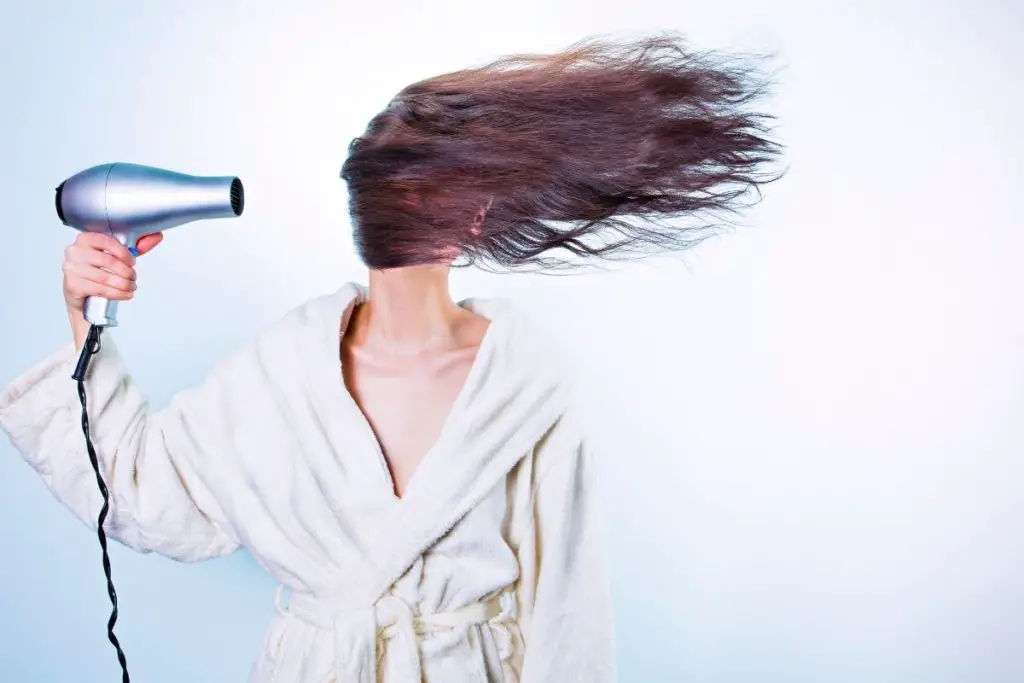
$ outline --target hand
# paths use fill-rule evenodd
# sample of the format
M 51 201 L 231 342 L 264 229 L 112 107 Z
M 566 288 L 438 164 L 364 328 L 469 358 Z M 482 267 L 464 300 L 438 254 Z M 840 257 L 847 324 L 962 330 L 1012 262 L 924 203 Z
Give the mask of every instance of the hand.
M 84 319 L 84 308 L 86 297 L 97 296 L 113 300 L 125 300 L 133 298 L 136 287 L 135 257 L 122 245 L 106 233 L 86 233 L 79 234 L 73 244 L 66 249 L 63 266 L 64 280 L 64 293 L 68 315 L 76 348 L 82 349 L 91 324 Z M 151 250 L 162 241 L 162 233 L 157 233 L 143 237 L 135 246 L 140 255 Z
M 135 258 L 126 247 L 109 235 L 102 233 L 84 232 L 79 234 L 74 243 L 66 248 L 63 266 L 64 281 L 63 285 L 64 295 L 69 313 L 82 313 L 86 298 L 95 296 L 113 300 L 127 300 L 132 298 L 137 287 L 136 279 Z M 152 251 L 163 239 L 161 232 L 143 237 L 135 246 L 140 255 Z

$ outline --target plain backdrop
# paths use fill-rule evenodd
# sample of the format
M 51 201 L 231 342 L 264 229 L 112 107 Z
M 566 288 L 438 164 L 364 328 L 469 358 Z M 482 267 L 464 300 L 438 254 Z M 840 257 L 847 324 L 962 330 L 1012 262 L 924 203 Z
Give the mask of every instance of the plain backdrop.
M 127 160 L 203 175 L 239 174 L 248 187 L 242 219 L 185 226 L 139 263 L 140 295 L 121 310 L 116 339 L 154 407 L 162 406 L 265 324 L 304 300 L 366 276 L 353 254 L 340 169 L 349 139 L 406 83 L 512 52 L 556 50 L 589 35 L 681 30 L 699 47 L 775 52 L 781 72 L 774 101 L 790 171 L 734 234 L 708 243 L 684 259 L 571 278 L 458 272 L 453 281 L 457 296 L 507 296 L 526 308 L 570 350 L 600 455 L 623 681 L 715 683 L 1013 683 L 1024 679 L 1024 277 L 1021 220 L 1024 4 L 1010 0 L 976 2 L 587 0 L 320 2 L 223 1 L 156 2 L 26 0 L 0 3 L 0 227 L 4 293 L 0 300 L 0 382 L 6 383 L 69 338 L 60 290 L 62 249 L 75 237 L 53 214 L 53 189 L 64 177 L 93 164 Z M 96 538 L 55 501 L 5 438 L 0 443 L 0 681 L 96 683 L 121 679 L 104 627 L 109 611 Z M 148 683 L 244 681 L 271 613 L 274 584 L 245 553 L 194 566 L 117 548 L 111 553 L 122 610 L 118 628 L 135 682 Z

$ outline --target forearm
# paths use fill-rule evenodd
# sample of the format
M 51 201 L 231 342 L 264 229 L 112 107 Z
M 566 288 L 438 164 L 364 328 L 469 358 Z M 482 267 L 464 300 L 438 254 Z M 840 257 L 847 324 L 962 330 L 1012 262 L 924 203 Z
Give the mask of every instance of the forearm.
M 93 360 L 85 386 L 91 439 L 95 448 L 99 469 L 110 492 L 110 511 L 105 527 L 110 537 L 140 552 L 154 551 L 180 560 L 194 560 L 230 552 L 236 545 L 232 535 L 197 506 L 188 489 L 205 490 L 205 485 L 195 468 L 196 454 L 172 452 L 165 424 L 170 417 L 180 422 L 179 414 L 150 414 L 147 403 L 130 378 L 114 344 L 108 339 Z M 102 501 L 86 448 L 81 409 L 72 375 L 77 353 L 68 345 L 19 377 L 0 393 L 0 424 L 23 457 L 35 469 L 54 496 L 85 524 L 94 529 Z

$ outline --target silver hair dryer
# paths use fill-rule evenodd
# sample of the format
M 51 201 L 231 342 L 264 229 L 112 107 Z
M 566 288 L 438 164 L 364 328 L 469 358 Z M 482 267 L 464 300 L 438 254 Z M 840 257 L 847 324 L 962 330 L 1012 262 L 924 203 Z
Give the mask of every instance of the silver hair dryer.
M 207 177 L 191 176 L 157 168 L 125 163 L 111 163 L 86 169 L 65 180 L 56 189 L 55 205 L 58 216 L 64 224 L 84 232 L 107 233 L 137 255 L 136 245 L 141 237 L 197 220 L 241 216 L 244 204 L 243 185 L 237 177 Z M 85 303 L 84 317 L 91 324 L 72 378 L 76 380 L 82 408 L 82 427 L 88 454 L 103 501 L 97 520 L 96 529 L 103 554 L 103 566 L 112 607 L 111 616 L 107 623 L 108 638 L 115 648 L 122 671 L 122 683 L 130 683 L 125 656 L 113 629 L 118 615 L 118 602 L 112 578 L 104 525 L 109 509 L 110 496 L 102 475 L 96 450 L 90 435 L 85 384 L 90 359 L 100 350 L 100 339 L 103 329 L 117 325 L 116 312 L 117 302 L 91 296 Z
M 112 236 L 135 253 L 136 244 L 141 237 L 198 220 L 241 216 L 244 206 L 244 192 L 242 182 L 236 176 L 210 177 L 192 176 L 153 167 L 119 162 L 96 166 L 82 171 L 63 181 L 56 189 L 55 205 L 58 216 L 64 224 L 84 232 L 102 232 Z M 86 302 L 84 313 L 86 320 L 96 327 L 112 327 L 117 325 L 116 314 L 118 302 L 91 296 Z

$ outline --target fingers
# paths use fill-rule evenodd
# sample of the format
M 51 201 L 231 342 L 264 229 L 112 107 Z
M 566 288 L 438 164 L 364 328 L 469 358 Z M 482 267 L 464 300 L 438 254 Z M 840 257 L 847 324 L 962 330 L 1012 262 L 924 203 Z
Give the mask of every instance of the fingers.
M 63 267 L 66 294 L 76 298 L 86 298 L 92 296 L 99 296 L 110 299 L 119 300 L 126 300 L 133 297 L 137 287 L 133 273 L 128 277 L 124 277 L 87 263 L 74 261 L 65 261 Z
M 101 232 L 81 232 L 76 239 L 75 244 L 85 247 L 106 251 L 126 263 L 133 264 L 133 259 L 129 250 L 109 234 Z M 135 245 L 137 255 L 142 255 L 152 250 L 163 241 L 163 233 L 159 232 L 142 236 Z
M 125 251 L 130 261 L 126 262 L 110 253 L 94 248 L 80 245 L 76 243 L 68 247 L 65 252 L 65 261 L 77 265 L 103 269 L 114 275 L 119 276 L 124 279 L 131 280 L 135 279 L 135 272 L 130 252 Z
M 82 232 L 77 237 L 74 244 L 83 247 L 90 249 L 104 251 L 113 256 L 123 263 L 130 266 L 134 264 L 135 258 L 128 249 L 114 238 L 108 234 L 99 232 Z
M 65 298 L 70 302 L 75 302 L 80 305 L 86 298 L 97 296 L 112 300 L 128 300 L 134 296 L 134 283 L 125 284 L 106 284 L 98 280 L 104 279 L 99 274 L 105 271 L 83 269 L 74 265 L 66 264 L 64 270 L 65 274 L 64 285 Z

